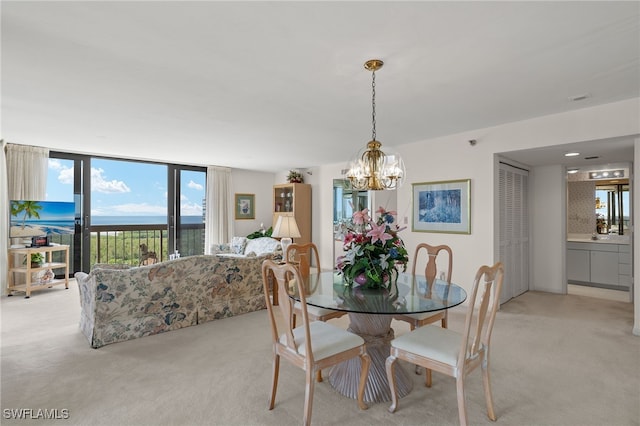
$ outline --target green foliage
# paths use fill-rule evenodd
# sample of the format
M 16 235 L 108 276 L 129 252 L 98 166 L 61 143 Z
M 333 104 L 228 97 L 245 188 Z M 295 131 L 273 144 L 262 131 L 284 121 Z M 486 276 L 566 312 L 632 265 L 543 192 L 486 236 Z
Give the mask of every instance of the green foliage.
M 249 234 L 246 238 L 249 239 L 253 239 L 263 237 L 271 237 L 273 231 L 272 227 L 269 227 L 266 231 L 258 230 Z
M 125 264 L 133 266 L 138 266 L 140 262 L 140 244 L 145 243 L 149 251 L 155 252 L 159 261 L 166 261 L 169 257 L 168 233 L 166 229 L 148 229 L 150 230 L 101 231 L 98 239 L 98 233 L 92 231 L 90 241 L 90 270 L 96 263 L 119 264 Z M 182 230 L 178 249 L 182 257 L 194 255 L 202 255 L 204 251 L 204 237 L 202 228 Z M 53 235 L 52 239 L 54 243 L 70 245 L 73 252 L 73 235 Z M 56 251 L 53 255 L 53 262 L 63 262 L 62 253 Z M 73 258 L 71 252 L 69 257 Z
M 44 263 L 45 259 L 44 255 L 41 253 L 32 253 L 30 259 L 31 264 L 36 264 L 40 265 L 40 264 Z M 25 256 L 24 262 L 22 262 L 26 264 L 26 258 Z

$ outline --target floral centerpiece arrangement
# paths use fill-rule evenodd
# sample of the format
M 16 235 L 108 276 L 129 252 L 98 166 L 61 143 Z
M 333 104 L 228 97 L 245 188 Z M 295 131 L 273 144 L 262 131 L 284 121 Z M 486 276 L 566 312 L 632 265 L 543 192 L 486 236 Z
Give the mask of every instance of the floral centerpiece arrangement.
M 355 212 L 352 218 L 352 224 L 348 225 L 343 242 L 345 254 L 338 258 L 338 268 L 348 285 L 357 285 L 367 288 L 387 288 L 397 281 L 399 267 L 406 271 L 408 255 L 402 239 L 398 237 L 398 233 L 403 229 L 394 224 L 396 212 L 387 211 L 380 207 L 376 212 L 380 215 L 375 222 L 369 215 L 368 209 Z

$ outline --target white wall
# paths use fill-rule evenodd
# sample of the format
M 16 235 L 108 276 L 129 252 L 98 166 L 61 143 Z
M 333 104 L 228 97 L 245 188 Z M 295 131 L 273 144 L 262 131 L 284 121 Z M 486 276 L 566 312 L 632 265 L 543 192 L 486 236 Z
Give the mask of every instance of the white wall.
M 261 222 L 267 230 L 271 225 L 273 200 L 272 202 L 273 186 L 276 182 L 274 173 L 259 172 L 247 170 L 232 169 L 232 193 L 235 199 L 235 193 L 244 194 L 255 194 L 255 219 L 238 220 L 234 220 L 234 225 L 233 236 L 245 236 L 259 229 Z
M 442 234 L 411 232 L 410 228 L 404 231 L 402 237 L 409 248 L 414 247 L 420 242 L 450 245 L 455 253 L 453 281 L 469 289 L 478 266 L 495 262 L 494 253 L 494 195 L 496 191 L 494 183 L 494 154 L 518 150 L 640 134 L 640 98 L 600 106 L 441 137 L 396 147 L 405 161 L 407 172 L 407 183 L 398 191 L 397 208 L 402 224 L 403 216 L 411 222 L 412 183 L 471 178 L 471 235 Z M 336 164 L 320 167 L 317 185 L 313 189 L 314 193 L 320 193 L 326 202 L 319 206 L 314 203 L 314 240 L 320 247 L 323 266 L 332 261 L 332 207 L 331 203 L 332 179 L 341 178 L 340 171 L 345 164 Z M 532 243 L 533 259 L 544 259 L 542 252 L 550 249 L 550 242 L 539 238 Z M 544 274 L 562 280 L 565 274 L 563 261 L 557 260 Z M 565 177 L 556 170 L 545 184 L 551 188 L 562 188 Z M 533 235 L 546 235 L 548 227 L 534 222 Z M 640 247 L 636 247 L 634 270 L 640 270 Z M 564 223 L 565 219 L 558 209 L 557 221 Z M 554 249 L 559 253 L 564 249 L 559 241 Z M 467 142 L 471 139 L 477 139 L 477 144 L 473 147 Z M 535 277 L 534 287 L 544 285 Z M 352 154 L 345 152 L 345 163 Z M 639 163 L 637 159 L 634 168 L 638 169 Z M 559 234 L 558 239 L 564 238 L 564 234 Z M 634 196 L 636 203 L 640 197 Z
M 534 248 L 531 254 L 529 289 L 555 293 L 567 294 L 566 277 L 566 223 L 565 219 L 567 202 L 566 173 L 564 166 L 552 166 L 536 167 L 531 170 L 529 175 L 530 191 L 530 217 L 531 229 L 536 231 L 530 233 L 530 247 Z

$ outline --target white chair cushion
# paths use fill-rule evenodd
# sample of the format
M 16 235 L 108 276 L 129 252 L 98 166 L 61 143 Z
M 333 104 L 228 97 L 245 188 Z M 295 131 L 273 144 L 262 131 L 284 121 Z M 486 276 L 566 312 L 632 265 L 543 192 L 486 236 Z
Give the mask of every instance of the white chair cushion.
M 343 329 L 321 321 L 309 322 L 310 333 L 311 333 L 313 357 L 317 361 L 347 350 L 363 345 L 365 341 L 360 337 Z M 301 355 L 306 356 L 305 335 L 304 326 L 294 328 L 293 333 L 297 351 Z M 281 344 L 286 344 L 286 335 L 283 334 L 280 338 Z
M 438 326 L 428 325 L 404 334 L 391 341 L 391 345 L 396 348 L 403 350 L 453 366 L 456 365 L 462 337 L 459 333 Z
M 325 316 L 326 315 L 335 313 L 336 311 L 334 310 L 307 305 L 307 311 L 311 319 L 313 319 Z M 294 309 L 300 311 L 301 309 L 300 302 L 295 302 Z

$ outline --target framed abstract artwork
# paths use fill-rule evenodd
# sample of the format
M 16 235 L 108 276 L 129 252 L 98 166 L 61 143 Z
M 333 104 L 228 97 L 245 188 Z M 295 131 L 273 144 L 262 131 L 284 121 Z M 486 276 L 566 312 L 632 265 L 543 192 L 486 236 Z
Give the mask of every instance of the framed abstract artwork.
M 459 180 L 417 183 L 412 184 L 413 203 L 412 212 L 412 231 L 421 232 L 471 234 L 470 219 L 470 179 Z
M 255 219 L 255 194 L 243 194 L 235 193 L 235 219 L 238 220 L 251 219 Z

